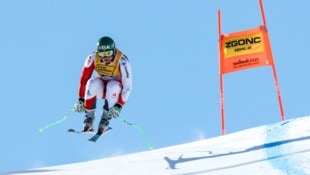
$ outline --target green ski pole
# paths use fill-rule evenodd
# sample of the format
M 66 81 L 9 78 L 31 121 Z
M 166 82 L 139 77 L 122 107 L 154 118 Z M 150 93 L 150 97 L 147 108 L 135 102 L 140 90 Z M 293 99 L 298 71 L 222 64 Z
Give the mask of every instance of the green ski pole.
M 150 142 L 141 126 L 140 126 L 137 124 L 127 122 L 124 118 L 120 117 L 118 117 L 119 120 L 129 125 L 130 126 L 137 128 L 143 137 L 144 141 L 148 144 L 149 149 L 152 150 L 154 149 L 154 147 Z
M 39 132 L 43 132 L 47 129 L 51 127 L 59 124 L 66 120 L 69 114 L 74 111 L 74 108 L 73 108 L 69 110 L 62 119 L 59 120 L 49 124 L 39 129 Z

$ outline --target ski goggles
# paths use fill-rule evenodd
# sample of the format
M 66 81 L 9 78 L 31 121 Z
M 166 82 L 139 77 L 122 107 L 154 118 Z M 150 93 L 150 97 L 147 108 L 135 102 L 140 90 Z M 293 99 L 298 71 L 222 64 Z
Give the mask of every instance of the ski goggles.
M 114 51 L 112 50 L 107 50 L 109 51 L 99 52 L 98 51 L 98 55 L 101 57 L 111 57 L 113 55 Z

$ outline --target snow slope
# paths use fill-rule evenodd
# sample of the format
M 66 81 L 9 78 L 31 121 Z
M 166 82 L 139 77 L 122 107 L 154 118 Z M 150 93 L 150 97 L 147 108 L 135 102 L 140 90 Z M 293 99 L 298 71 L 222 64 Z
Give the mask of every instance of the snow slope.
M 9 175 L 17 174 L 38 175 L 110 175 L 183 175 L 193 175 L 197 174 L 218 175 L 310 175 L 310 116 L 306 117 L 298 118 L 245 130 L 223 136 L 170 147 L 120 156 L 85 162 L 62 165 L 8 173 L 3 173 Z

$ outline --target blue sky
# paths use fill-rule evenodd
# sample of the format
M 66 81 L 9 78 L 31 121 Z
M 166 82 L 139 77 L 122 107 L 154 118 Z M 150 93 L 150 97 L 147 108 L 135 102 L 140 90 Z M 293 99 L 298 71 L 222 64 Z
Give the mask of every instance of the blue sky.
M 147 2 L 139 0 L 125 2 L 120 0 L 88 1 L 74 1 L 36 0 L 22 1 L 12 0 L 0 2 L 0 12 L 1 30 L 0 35 L 1 61 L 0 78 L 2 82 L 0 87 L 2 116 L 2 124 L 0 128 L 1 146 L 1 172 L 89 160 L 147 150 L 147 146 L 137 130 L 117 120 L 111 122 L 113 130 L 94 144 L 87 141 L 88 135 L 71 135 L 66 132 L 68 128 L 81 128 L 84 116 L 73 112 L 66 121 L 41 133 L 37 131 L 42 126 L 61 119 L 76 101 L 80 72 L 87 55 L 94 50 L 98 39 L 105 35 L 111 36 L 118 46 L 130 59 L 133 69 L 133 91 L 121 115 L 127 120 L 141 125 L 155 147 L 159 148 L 221 135 L 220 120 L 217 12 L 220 8 L 222 12 L 222 33 L 228 33 L 260 26 L 262 22 L 258 0 L 219 1 L 187 0 L 182 1 L 174 0 L 168 1 L 160 0 Z M 267 0 L 263 2 L 281 93 L 285 115 L 287 119 L 309 115 L 309 100 L 310 75 L 308 54 L 310 35 L 308 34 L 310 13 L 308 9 L 310 2 L 302 0 L 278 2 Z M 252 127 L 280 121 L 280 115 L 271 67 L 262 67 L 224 75 L 225 110 L 227 134 Z M 99 101 L 97 113 L 98 119 L 101 113 Z

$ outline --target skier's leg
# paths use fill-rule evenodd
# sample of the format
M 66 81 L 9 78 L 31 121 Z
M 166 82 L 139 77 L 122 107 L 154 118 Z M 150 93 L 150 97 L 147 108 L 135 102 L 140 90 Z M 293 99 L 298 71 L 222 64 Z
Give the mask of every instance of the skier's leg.
M 109 124 L 109 120 L 111 120 L 111 117 L 107 115 L 110 108 L 111 108 L 117 103 L 119 95 L 121 91 L 121 86 L 120 82 L 111 80 L 107 83 L 106 90 L 105 99 L 105 103 L 103 107 L 103 113 L 101 117 L 101 120 L 99 124 L 99 133 L 100 131 L 102 132 L 107 129 Z
M 86 88 L 84 105 L 85 109 L 85 118 L 83 128 L 84 126 L 84 131 L 88 131 L 93 130 L 93 123 L 95 119 L 96 101 L 97 97 L 101 98 L 103 94 L 104 86 L 104 84 L 102 80 L 98 78 L 91 78 L 87 83 Z
M 121 93 L 122 87 L 121 83 L 118 81 L 110 81 L 107 83 L 106 90 L 106 98 L 108 102 L 108 109 L 112 108 L 118 101 L 120 93 Z
M 109 124 L 109 120 L 111 119 L 108 115 L 108 102 L 109 101 L 105 100 L 103 108 L 103 110 L 100 122 L 99 123 L 98 129 L 98 133 L 101 133 L 107 129 Z
M 83 131 L 91 131 L 95 130 L 93 128 L 93 124 L 95 117 L 95 110 L 85 110 L 85 117 L 83 125 Z

